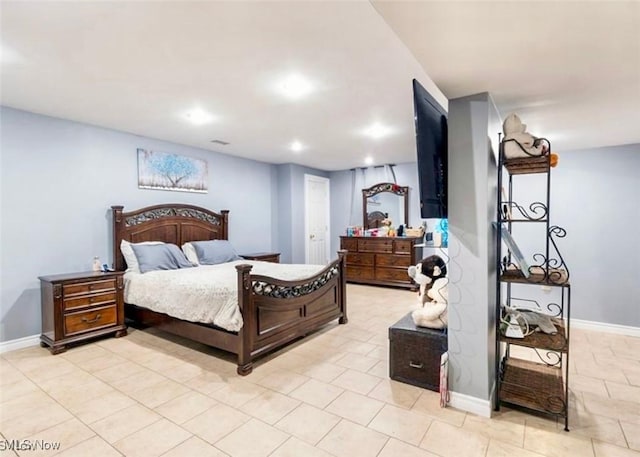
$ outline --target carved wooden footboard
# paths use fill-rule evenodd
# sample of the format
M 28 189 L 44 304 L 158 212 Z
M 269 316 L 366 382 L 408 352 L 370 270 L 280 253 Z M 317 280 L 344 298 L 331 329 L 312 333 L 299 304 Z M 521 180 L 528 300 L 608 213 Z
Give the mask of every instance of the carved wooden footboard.
M 346 251 L 339 251 L 339 258 L 313 277 L 297 281 L 285 281 L 260 275 L 250 275 L 252 265 L 237 265 L 238 276 L 239 305 L 245 322 L 240 333 L 243 351 L 238 354 L 238 374 L 247 374 L 252 371 L 252 360 L 264 353 L 280 347 L 294 339 L 304 336 L 330 321 L 338 319 L 341 324 L 347 323 L 344 268 Z

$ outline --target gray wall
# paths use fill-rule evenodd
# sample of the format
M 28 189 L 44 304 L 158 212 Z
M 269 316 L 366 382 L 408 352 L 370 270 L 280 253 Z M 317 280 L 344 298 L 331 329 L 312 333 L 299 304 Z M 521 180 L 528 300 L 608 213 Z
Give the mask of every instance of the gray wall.
M 281 262 L 286 263 L 305 263 L 305 186 L 304 175 L 308 174 L 328 178 L 330 173 L 294 164 L 276 165 L 277 171 L 278 204 L 279 210 L 277 228 L 278 250 L 281 254 Z
M 450 365 L 450 388 L 454 392 L 489 401 L 495 378 L 495 283 L 496 279 L 495 252 L 495 234 L 490 224 L 495 219 L 497 176 L 497 135 L 500 130 L 500 119 L 494 104 L 487 93 L 450 100 L 448 118 L 449 135 L 448 188 L 449 228 L 449 329 L 448 334 Z
M 0 282 L 1 286 L 0 319 L 0 342 L 40 333 L 40 314 L 39 275 L 90 270 L 92 257 L 98 255 L 104 261 L 112 263 L 110 205 L 123 204 L 126 210 L 154 204 L 171 202 L 195 204 L 216 210 L 230 209 L 230 239 L 239 252 L 273 250 L 272 227 L 278 226 L 278 208 L 273 207 L 276 174 L 272 165 L 68 121 L 47 117 L 3 107 L 0 111 L 1 122 L 0 165 L 2 219 L 0 225 Z M 178 153 L 207 160 L 209 167 L 209 193 L 203 194 L 137 189 L 137 148 Z M 285 210 L 290 206 L 278 205 Z
M 292 237 L 292 196 L 290 192 L 292 185 L 292 177 L 291 179 L 292 170 L 290 164 L 276 165 L 277 185 L 278 217 L 278 226 L 276 235 L 277 243 L 277 250 L 281 255 L 280 260 L 284 263 L 291 263 L 292 259 L 292 245 L 291 241 Z
M 578 319 L 637 327 L 640 327 L 640 242 L 638 238 L 640 223 L 640 144 L 574 151 L 559 151 L 559 165 L 551 171 L 551 190 L 550 223 L 565 228 L 567 236 L 556 241 L 571 274 L 572 298 L 571 316 Z M 527 208 L 532 202 L 544 199 L 546 180 L 542 175 L 514 177 L 514 200 Z M 538 224 L 522 224 L 514 229 L 514 237 L 526 257 L 533 264 L 532 254 L 544 251 L 544 227 L 534 227 Z M 514 288 L 514 293 L 523 296 L 527 294 L 545 303 L 553 302 L 558 296 L 555 290 L 546 292 L 540 287 L 528 286 L 526 291 L 521 287 Z
M 392 182 L 391 177 L 382 174 L 371 168 L 366 170 L 360 169 L 331 172 L 329 175 L 331 182 L 331 249 L 333 253 L 339 249 L 340 243 L 339 236 L 344 235 L 347 227 L 351 225 L 363 225 L 362 206 L 362 188 L 367 188 L 379 182 Z M 394 165 L 394 170 L 398 186 L 409 186 L 409 224 L 416 227 L 420 226 L 422 221 L 420 217 L 420 204 L 417 167 L 417 162 Z M 354 178 L 354 172 L 358 178 L 355 180 L 356 188 L 353 188 Z M 393 220 L 394 225 L 398 226 L 400 222 Z

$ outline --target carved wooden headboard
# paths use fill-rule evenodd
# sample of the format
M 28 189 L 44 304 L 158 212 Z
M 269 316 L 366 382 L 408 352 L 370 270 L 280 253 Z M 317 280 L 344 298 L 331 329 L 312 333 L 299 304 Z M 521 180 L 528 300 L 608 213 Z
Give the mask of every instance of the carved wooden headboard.
M 126 264 L 120 250 L 121 241 L 126 240 L 131 242 L 156 241 L 161 241 L 181 246 L 184 242 L 219 239 L 228 240 L 228 210 L 222 210 L 219 214 L 197 206 L 182 204 L 164 204 L 147 207 L 129 212 L 123 212 L 123 206 L 112 206 L 113 234 L 113 248 L 114 268 L 118 271 L 126 270 Z

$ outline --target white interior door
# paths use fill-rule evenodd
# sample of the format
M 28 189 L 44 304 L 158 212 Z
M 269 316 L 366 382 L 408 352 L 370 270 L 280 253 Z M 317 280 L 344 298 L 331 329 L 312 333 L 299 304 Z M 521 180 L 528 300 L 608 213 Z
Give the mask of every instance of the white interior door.
M 327 264 L 330 258 L 329 254 L 330 244 L 329 239 L 330 209 L 329 179 L 317 176 L 305 174 L 305 262 L 309 264 Z

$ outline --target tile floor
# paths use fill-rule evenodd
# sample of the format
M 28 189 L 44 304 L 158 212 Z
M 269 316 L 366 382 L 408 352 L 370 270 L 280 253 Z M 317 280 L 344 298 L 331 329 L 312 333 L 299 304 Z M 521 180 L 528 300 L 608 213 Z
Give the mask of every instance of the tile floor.
M 490 420 L 438 405 L 438 394 L 387 379 L 387 328 L 405 314 L 415 299 L 414 293 L 399 290 L 348 285 L 349 325 L 332 325 L 257 364 L 251 376 L 238 378 L 232 358 L 219 351 L 156 332 L 132 330 L 127 338 L 98 340 L 53 357 L 46 349 L 35 347 L 3 354 L 0 360 L 0 439 L 37 439 L 61 442 L 59 456 L 161 456 L 306 457 L 548 456 L 615 457 L 640 456 L 640 339 L 573 329 L 571 352 L 571 432 L 567 433 L 555 421 L 504 408 Z M 56 451 L 30 452 L 22 455 L 54 455 Z M 2 455 L 17 454 L 5 450 Z

